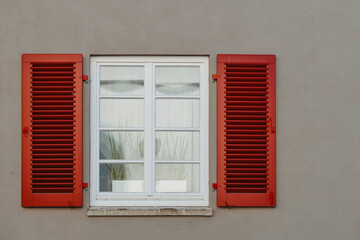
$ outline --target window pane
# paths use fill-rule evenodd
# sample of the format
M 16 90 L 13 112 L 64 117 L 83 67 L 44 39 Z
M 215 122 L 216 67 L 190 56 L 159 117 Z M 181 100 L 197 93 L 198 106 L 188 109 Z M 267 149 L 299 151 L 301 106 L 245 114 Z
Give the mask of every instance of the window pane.
M 194 132 L 172 131 L 157 131 L 156 134 L 156 160 L 198 160 L 200 159 L 199 153 L 200 145 L 199 132 Z
M 156 192 L 200 192 L 199 164 L 156 164 Z
M 200 118 L 199 113 L 200 109 L 199 108 L 199 99 L 156 99 L 156 126 L 159 127 L 199 127 L 199 122 Z
M 156 66 L 156 95 L 199 95 L 200 91 L 200 85 L 199 87 L 200 79 L 200 66 Z
M 139 160 L 143 159 L 143 149 L 144 133 L 141 131 L 100 131 L 100 159 L 133 160 Z
M 144 99 L 100 99 L 100 127 L 144 127 Z
M 100 165 L 100 192 L 144 192 L 144 169 L 143 164 L 111 164 L 105 163 Z
M 135 95 L 144 95 L 144 84 L 145 72 L 143 66 L 100 66 L 100 94 L 104 95 L 108 94 Z

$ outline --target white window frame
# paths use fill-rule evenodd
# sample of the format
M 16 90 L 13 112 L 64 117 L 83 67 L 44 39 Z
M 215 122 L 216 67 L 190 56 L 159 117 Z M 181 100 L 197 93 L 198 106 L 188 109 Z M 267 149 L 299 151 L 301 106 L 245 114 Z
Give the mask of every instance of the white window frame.
M 147 207 L 163 207 L 209 206 L 209 201 L 209 124 L 209 58 L 206 56 L 92 56 L 90 59 L 90 206 L 138 207 L 142 206 Z M 144 179 L 155 179 L 155 165 L 154 156 L 150 157 L 154 151 L 154 145 L 153 141 L 155 132 L 155 98 L 166 98 L 166 96 L 155 96 L 155 66 L 159 65 L 192 66 L 200 66 L 200 94 L 198 97 L 200 100 L 200 193 L 158 193 L 149 191 L 154 189 L 155 180 L 152 187 L 150 181 L 145 181 L 144 188 L 144 193 L 112 193 L 104 192 L 100 193 L 99 188 L 99 135 L 99 88 L 100 84 L 99 77 L 99 70 L 101 65 L 145 65 L 144 97 L 145 103 L 145 125 L 144 132 L 145 136 L 144 143 Z M 171 96 L 173 98 L 187 98 L 194 99 L 194 96 L 181 96 L 177 97 Z M 149 129 L 153 129 L 152 134 L 145 134 Z M 154 195 L 147 195 L 147 193 L 151 193 Z

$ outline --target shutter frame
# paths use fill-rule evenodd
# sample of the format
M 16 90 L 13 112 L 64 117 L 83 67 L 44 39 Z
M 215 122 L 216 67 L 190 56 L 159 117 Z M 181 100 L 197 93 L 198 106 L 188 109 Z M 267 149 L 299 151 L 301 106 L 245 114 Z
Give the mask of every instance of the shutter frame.
M 276 207 L 276 127 L 276 55 L 249 55 L 227 54 L 219 54 L 217 57 L 217 72 L 218 76 L 217 95 L 217 112 L 218 130 L 217 147 L 217 176 L 218 180 L 217 199 L 217 206 L 222 207 Z M 226 114 L 225 93 L 226 92 L 225 83 L 226 72 L 225 68 L 226 64 L 262 64 L 267 65 L 267 84 L 268 82 L 267 104 L 268 108 L 266 125 L 267 141 L 268 145 L 266 149 L 268 154 L 268 158 L 267 162 L 268 166 L 266 173 L 268 173 L 268 181 L 267 179 L 268 188 L 265 193 L 233 192 L 226 192 L 226 166 L 227 161 L 225 145 Z
M 21 203 L 22 207 L 82 207 L 82 69 L 83 65 L 82 58 L 82 54 L 22 54 L 22 126 L 21 130 L 22 138 L 22 194 Z M 69 115 L 74 123 L 70 126 L 73 133 L 71 139 L 73 147 L 65 150 L 70 152 L 74 155 L 72 163 L 50 162 L 53 160 L 55 153 L 47 158 L 53 158 L 42 163 L 40 158 L 37 162 L 32 156 L 35 143 L 32 143 L 32 135 L 33 131 L 32 122 L 32 111 L 37 111 L 32 108 L 32 91 L 36 91 L 31 87 L 32 75 L 32 68 L 33 64 L 43 64 L 49 68 L 49 64 L 54 66 L 51 73 L 51 77 L 45 76 L 45 80 L 54 88 L 59 88 L 64 91 L 62 85 L 56 83 L 56 80 L 61 81 L 58 76 L 64 76 L 56 72 L 55 67 L 65 63 L 73 65 L 72 75 L 67 78 L 73 78 L 74 83 L 70 86 L 68 82 L 64 84 L 71 88 L 73 99 L 72 104 L 68 105 L 65 109 L 72 108 L 69 111 L 74 113 Z M 61 165 L 67 166 L 73 164 L 70 175 L 74 175 L 65 184 L 58 179 L 51 178 L 47 176 L 43 179 L 31 180 L 36 167 L 46 165 L 42 167 L 50 169 L 46 174 L 52 171 L 56 171 L 54 165 L 55 163 L 59 169 Z M 53 151 L 60 151 L 56 148 L 61 148 L 60 143 L 55 140 L 53 133 L 44 133 L 50 135 L 54 142 L 50 149 L 40 149 L 46 152 Z M 61 183 L 66 186 L 73 185 L 73 190 L 65 189 L 72 192 L 61 192 Z M 55 106 L 55 102 L 43 100 L 41 104 L 49 106 Z M 51 88 L 47 83 L 37 84 L 45 88 L 44 92 Z M 52 130 L 56 131 L 59 126 L 55 122 Z M 51 128 L 41 123 L 39 128 Z M 47 112 L 56 111 L 52 109 L 45 108 Z M 43 138 L 44 144 L 49 144 L 49 141 Z M 39 189 L 39 185 L 42 187 L 50 190 Z M 32 188 L 37 188 L 38 192 L 33 191 Z M 44 72 L 41 74 L 50 75 Z M 51 179 L 47 182 L 46 178 Z M 57 116 L 52 118 L 56 120 Z M 35 147 L 39 148 L 39 144 Z M 48 170 L 40 170 L 45 172 Z M 34 170 L 31 169 L 34 165 Z M 44 130 L 50 132 L 51 130 Z M 65 160 L 68 162 L 72 160 Z M 55 186 L 59 187 L 57 190 Z

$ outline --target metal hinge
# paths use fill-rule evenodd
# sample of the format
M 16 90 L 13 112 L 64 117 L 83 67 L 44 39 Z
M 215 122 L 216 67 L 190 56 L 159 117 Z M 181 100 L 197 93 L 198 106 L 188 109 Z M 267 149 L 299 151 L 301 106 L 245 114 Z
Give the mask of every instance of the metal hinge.
M 87 192 L 88 188 L 88 183 L 82 183 L 82 188 L 86 190 Z
M 30 129 L 29 131 L 29 127 L 24 127 L 23 129 L 23 133 L 25 137 L 27 137 L 29 133 Z
M 212 183 L 213 192 L 214 191 L 217 189 L 217 183 Z
M 218 76 L 217 74 L 212 74 L 212 82 L 213 84 L 216 80 L 217 82 Z
M 270 133 L 275 134 L 276 134 L 276 127 L 274 127 L 272 123 L 272 119 L 270 117 Z
M 82 75 L 82 80 L 86 82 L 87 84 L 88 82 L 88 75 Z
M 273 192 L 270 192 L 269 197 L 269 202 L 271 206 L 274 206 L 274 196 Z

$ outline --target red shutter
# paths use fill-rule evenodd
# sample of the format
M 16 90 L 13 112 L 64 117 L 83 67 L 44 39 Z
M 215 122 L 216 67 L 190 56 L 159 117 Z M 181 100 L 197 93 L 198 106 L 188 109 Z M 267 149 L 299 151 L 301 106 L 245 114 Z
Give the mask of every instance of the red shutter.
M 82 207 L 82 54 L 23 54 L 22 59 L 22 207 Z
M 248 206 L 253 207 L 260 206 L 275 207 L 275 197 L 276 183 L 275 174 L 276 168 L 275 127 L 276 123 L 275 114 L 275 55 L 218 55 L 217 62 L 218 86 L 218 206 Z

